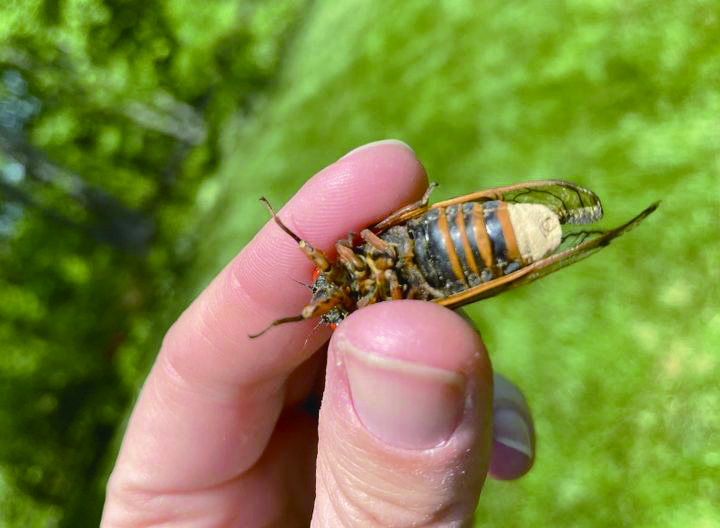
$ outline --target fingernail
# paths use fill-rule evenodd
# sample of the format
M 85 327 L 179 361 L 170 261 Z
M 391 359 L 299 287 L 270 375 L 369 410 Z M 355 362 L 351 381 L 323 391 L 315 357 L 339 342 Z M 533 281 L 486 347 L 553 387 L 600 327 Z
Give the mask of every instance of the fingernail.
M 494 388 L 493 403 L 493 435 L 495 443 L 515 452 L 517 456 L 521 455 L 529 460 L 533 459 L 533 445 L 532 432 L 527 405 L 523 396 L 514 384 L 510 383 L 504 376 L 494 372 L 493 381 Z
M 358 349 L 346 341 L 337 344 L 346 368 L 353 404 L 358 418 L 371 433 L 388 444 L 397 447 L 413 449 L 422 449 L 436 446 L 447 440 L 457 427 L 464 409 L 466 380 L 464 376 L 456 372 L 407 361 L 370 354 Z
M 374 148 L 383 145 L 395 145 L 400 146 L 405 148 L 414 154 L 414 151 L 409 145 L 402 141 L 397 139 L 384 139 L 362 145 L 350 151 L 339 159 L 342 160 L 361 151 L 371 148 Z
M 525 419 L 518 411 L 511 407 L 494 408 L 493 423 L 493 435 L 495 442 L 501 444 L 506 447 L 523 455 L 529 459 L 533 458 L 532 440 L 530 428 Z

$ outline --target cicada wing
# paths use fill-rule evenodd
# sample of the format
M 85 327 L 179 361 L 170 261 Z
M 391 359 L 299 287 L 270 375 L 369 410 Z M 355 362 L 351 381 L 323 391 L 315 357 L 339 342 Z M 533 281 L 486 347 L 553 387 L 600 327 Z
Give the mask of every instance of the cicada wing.
M 572 236 L 583 234 L 584 238 L 582 242 L 569 248 L 562 249 L 534 263 L 502 277 L 435 301 L 439 304 L 453 309 L 487 298 L 491 297 L 510 289 L 532 282 L 549 274 L 588 257 L 606 246 L 614 239 L 631 230 L 658 208 L 660 202 L 656 202 L 636 216 L 621 226 L 609 230 L 573 231 Z
M 561 224 L 585 224 L 592 223 L 600 219 L 603 214 L 601 202 L 597 195 L 590 190 L 574 183 L 561 180 L 539 180 L 480 191 L 439 202 L 428 207 L 426 200 L 405 207 L 397 211 L 371 228 L 374 233 L 378 234 L 394 226 L 399 225 L 424 214 L 430 209 L 472 202 L 482 202 L 498 200 L 510 203 L 535 203 L 545 205 L 559 216 Z
M 603 214 L 602 204 L 598 196 L 590 190 L 574 183 L 561 180 L 540 180 L 507 186 L 495 188 L 466 195 L 434 204 L 432 207 L 444 207 L 460 203 L 498 200 L 510 203 L 533 203 L 545 205 L 558 215 L 561 223 L 584 224 L 592 223 L 600 219 Z
M 396 211 L 381 221 L 368 228 L 375 234 L 379 234 L 394 226 L 402 224 L 427 212 L 429 208 L 429 197 L 433 191 L 439 184 L 435 182 L 431 182 L 421 199 L 414 203 L 405 206 Z
M 374 234 L 379 234 L 394 226 L 403 224 L 411 219 L 416 218 L 427 212 L 430 208 L 429 206 L 425 205 L 412 204 L 401 209 L 369 228 Z

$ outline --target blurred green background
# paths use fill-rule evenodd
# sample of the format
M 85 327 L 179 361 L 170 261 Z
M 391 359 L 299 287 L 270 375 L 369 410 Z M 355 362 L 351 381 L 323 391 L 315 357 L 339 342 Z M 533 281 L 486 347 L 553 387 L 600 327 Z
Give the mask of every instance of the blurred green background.
M 477 513 L 477 526 L 673 526 L 720 527 L 720 321 L 717 283 L 720 277 L 720 1 L 414 1 L 209 0 L 199 3 L 176 0 L 25 0 L 0 7 L 0 526 L 95 526 L 127 414 L 167 326 L 267 219 L 259 195 L 282 205 L 308 177 L 358 144 L 392 136 L 410 143 L 439 187 L 434 200 L 530 179 L 563 178 L 591 187 L 604 199 L 607 226 L 620 223 L 659 198 L 663 206 L 646 223 L 598 255 L 531 286 L 474 305 L 468 310 L 483 332 L 496 368 L 524 388 L 535 414 L 538 441 L 536 467 L 515 483 L 488 482 Z

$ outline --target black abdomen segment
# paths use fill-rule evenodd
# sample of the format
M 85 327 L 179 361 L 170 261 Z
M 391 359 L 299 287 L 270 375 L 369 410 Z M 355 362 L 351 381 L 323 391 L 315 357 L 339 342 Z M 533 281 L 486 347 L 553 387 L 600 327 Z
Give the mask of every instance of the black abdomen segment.
M 520 257 L 505 202 L 490 201 L 482 203 L 474 202 L 430 209 L 424 216 L 408 221 L 407 228 L 414 240 L 416 264 L 429 284 L 447 294 L 459 292 L 516 270 L 521 266 Z

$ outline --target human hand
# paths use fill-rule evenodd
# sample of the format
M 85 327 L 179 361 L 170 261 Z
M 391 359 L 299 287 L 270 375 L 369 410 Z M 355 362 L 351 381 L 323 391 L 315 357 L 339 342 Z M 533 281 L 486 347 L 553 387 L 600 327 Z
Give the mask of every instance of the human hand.
M 308 299 L 307 290 L 291 281 L 311 276 L 312 263 L 299 251 L 295 242 L 270 221 L 179 318 L 169 331 L 134 409 L 108 488 L 102 524 L 106 528 L 149 526 L 308 526 L 320 528 L 346 526 L 459 526 L 470 521 L 487 471 L 501 478 L 516 478 L 531 468 L 534 449 L 532 426 L 524 399 L 510 383 L 496 376 L 493 404 L 493 377 L 487 354 L 478 333 L 458 314 L 430 302 L 396 301 L 372 305 L 353 314 L 340 324 L 325 348 L 330 331 L 313 320 L 278 326 L 255 340 L 247 337 L 276 319 L 299 312 Z M 419 199 L 427 185 L 425 173 L 412 151 L 402 143 L 386 140 L 353 151 L 312 178 L 278 214 L 288 227 L 320 249 L 331 250 L 335 241 L 383 218 L 400 207 Z M 319 418 L 306 409 L 325 382 Z M 327 349 L 327 372 L 323 369 Z

